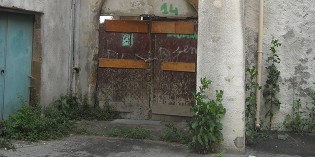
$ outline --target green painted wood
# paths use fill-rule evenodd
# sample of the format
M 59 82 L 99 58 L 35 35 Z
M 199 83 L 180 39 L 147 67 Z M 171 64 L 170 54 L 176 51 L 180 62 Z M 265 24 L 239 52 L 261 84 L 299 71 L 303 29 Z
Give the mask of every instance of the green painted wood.
M 24 103 L 29 103 L 30 87 L 31 66 L 32 52 L 33 28 L 33 15 L 27 15 L 11 13 L 7 13 L 7 28 L 6 37 L 5 62 L 4 95 L 4 101 L 3 118 L 7 118 L 10 114 L 14 114 Z
M 4 99 L 4 79 L 5 61 L 5 46 L 7 27 L 7 16 L 5 13 L 1 12 L 0 13 L 0 117 L 3 118 Z

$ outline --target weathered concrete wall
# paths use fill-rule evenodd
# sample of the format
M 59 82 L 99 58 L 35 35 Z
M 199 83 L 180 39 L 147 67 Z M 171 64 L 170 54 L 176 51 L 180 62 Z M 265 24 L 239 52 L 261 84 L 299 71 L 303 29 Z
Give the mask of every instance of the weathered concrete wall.
M 53 99 L 58 98 L 61 93 L 65 94 L 69 90 L 70 78 L 70 70 L 71 62 L 70 64 L 71 44 L 71 0 L 23 0 L 24 1 L 16 0 L 0 0 L 0 7 L 6 7 L 16 9 L 21 9 L 31 11 L 39 12 L 43 13 L 41 19 L 41 25 L 42 53 L 41 60 L 42 64 L 41 77 L 41 94 L 40 99 L 42 104 L 46 105 L 50 103 Z
M 224 145 L 227 150 L 234 151 L 243 152 L 245 148 L 244 127 L 245 91 L 244 83 L 245 81 L 245 65 L 244 52 L 243 29 L 243 0 L 215 0 L 211 1 L 207 0 L 199 0 L 199 26 L 198 43 L 197 76 L 198 82 L 201 78 L 206 77 L 213 81 L 209 95 L 214 96 L 215 90 L 224 90 L 223 104 L 227 110 L 226 116 L 223 120 L 223 127 Z M 197 85 L 201 85 L 199 81 Z
M 102 13 L 103 15 L 124 16 L 138 16 L 144 14 L 148 14 L 157 16 L 168 17 L 197 17 L 197 13 L 195 9 L 185 0 L 153 0 L 155 1 L 149 0 L 106 0 L 106 1 L 103 7 Z
M 264 53 L 263 57 L 265 61 L 270 53 L 271 39 L 279 39 L 282 44 L 278 51 L 281 61 L 278 68 L 281 72 L 280 80 L 279 82 L 281 91 L 279 95 L 281 103 L 280 109 L 274 117 L 273 126 L 274 129 L 283 129 L 283 122 L 287 114 L 290 114 L 293 100 L 301 99 L 304 104 L 312 100 L 307 95 L 310 91 L 315 90 L 315 37 L 315 4 L 313 0 L 298 0 L 294 1 L 278 0 L 265 0 L 265 13 L 263 49 Z M 246 48 L 246 65 L 247 67 L 256 65 L 257 37 L 258 23 L 259 5 L 258 1 L 249 0 L 245 0 Z M 264 62 L 263 75 L 264 76 L 263 83 L 265 83 L 266 77 L 266 62 Z M 262 105 L 262 109 L 265 109 L 263 100 Z M 263 118 L 264 112 L 263 111 L 262 116 Z
M 96 81 L 97 72 L 96 74 L 98 59 L 98 39 L 99 19 L 101 7 L 102 0 L 88 0 L 90 1 L 82 0 L 77 0 L 76 5 L 77 9 L 75 17 L 76 18 L 75 41 L 74 59 L 75 67 L 78 67 L 80 69 L 78 73 L 75 74 L 74 85 L 74 90 L 73 92 L 77 94 L 82 100 L 87 102 L 92 105 L 95 103 Z
M 44 12 L 44 9 L 46 1 L 40 0 L 22 0 L 24 1 L 16 0 L 0 0 L 0 6 L 3 7 L 14 8 L 26 10 L 38 12 Z

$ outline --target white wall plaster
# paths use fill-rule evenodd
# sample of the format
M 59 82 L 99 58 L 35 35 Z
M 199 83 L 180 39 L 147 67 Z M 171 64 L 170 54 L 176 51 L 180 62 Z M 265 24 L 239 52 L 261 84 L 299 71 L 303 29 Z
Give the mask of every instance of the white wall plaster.
M 265 0 L 264 8 L 265 12 L 264 18 L 265 20 L 264 24 L 263 49 L 264 53 L 263 82 L 264 84 L 266 80 L 266 63 L 265 61 L 270 53 L 271 39 L 278 39 L 283 45 L 277 50 L 281 60 L 281 62 L 278 67 L 281 72 L 280 81 L 279 81 L 281 93 L 278 96 L 281 102 L 280 110 L 276 112 L 273 122 L 273 129 L 277 129 L 284 130 L 283 123 L 287 114 L 291 114 L 292 102 L 301 98 L 303 105 L 304 110 L 306 103 L 310 104 L 311 100 L 307 95 L 311 90 L 315 90 L 315 37 L 315 3 L 311 0 L 299 0 L 295 1 L 277 0 Z M 257 38 L 259 5 L 258 1 L 245 0 L 245 19 L 246 33 L 246 62 L 247 68 L 250 66 L 256 65 Z M 265 102 L 262 100 L 262 109 L 264 110 Z M 264 117 L 264 112 L 262 113 L 262 117 Z
M 244 51 L 243 28 L 243 5 L 241 0 L 221 0 L 217 2 L 205 0 L 201 0 L 199 3 L 199 21 L 198 44 L 197 77 L 198 81 L 198 85 L 200 85 L 200 79 L 206 77 L 213 81 L 209 95 L 214 96 L 215 90 L 224 90 L 223 104 L 227 110 L 226 116 L 223 120 L 223 125 L 224 145 L 228 150 L 241 152 L 245 150 L 244 139 L 244 120 L 245 98 L 245 89 L 244 85 L 245 81 L 245 68 Z

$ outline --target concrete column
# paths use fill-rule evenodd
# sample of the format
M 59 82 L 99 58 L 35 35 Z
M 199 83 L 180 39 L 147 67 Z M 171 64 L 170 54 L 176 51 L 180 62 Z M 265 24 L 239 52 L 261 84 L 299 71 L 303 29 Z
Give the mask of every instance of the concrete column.
M 223 121 L 224 127 L 223 132 L 224 140 L 223 147 L 229 151 L 238 152 L 244 152 L 245 148 L 245 124 L 244 119 L 245 115 L 245 69 L 243 27 L 243 0 L 199 0 L 199 25 L 198 48 L 198 54 L 197 75 L 198 85 L 200 85 L 200 78 L 206 77 L 213 81 L 209 95 L 210 97 L 214 98 L 215 94 L 215 90 L 224 90 L 224 105 L 227 110 L 226 116 Z

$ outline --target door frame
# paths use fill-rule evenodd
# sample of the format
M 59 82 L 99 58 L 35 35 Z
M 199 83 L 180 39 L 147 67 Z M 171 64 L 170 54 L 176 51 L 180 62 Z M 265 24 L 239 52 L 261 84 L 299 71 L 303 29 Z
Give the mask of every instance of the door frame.
M 16 9 L 1 7 L 0 8 L 0 12 L 10 13 L 21 14 L 25 14 L 32 15 L 34 16 L 33 27 L 33 36 L 31 60 L 31 70 L 30 83 L 29 102 L 25 102 L 30 104 L 31 105 L 37 105 L 40 101 L 41 80 L 41 76 L 42 56 L 42 17 L 43 13 L 26 10 Z
M 148 81 L 148 83 L 152 84 L 148 86 L 149 101 L 149 105 L 148 105 L 150 109 L 149 115 L 150 119 L 160 119 L 155 117 L 159 117 L 159 114 L 153 113 L 152 112 L 152 105 L 154 105 L 154 99 L 153 101 L 154 93 L 153 85 L 154 83 L 154 71 L 155 69 L 154 64 L 156 64 L 150 60 L 154 60 L 154 57 L 158 55 L 156 53 L 155 50 L 155 44 L 151 44 L 155 42 L 155 34 L 158 33 L 156 29 L 152 32 L 151 28 L 153 22 L 184 22 L 188 21 L 192 22 L 192 20 L 194 24 L 193 35 L 197 29 L 195 23 L 196 22 L 198 18 L 176 19 L 155 18 L 155 19 L 149 17 L 144 20 L 136 20 L 139 21 L 149 23 L 148 26 L 148 30 L 147 35 L 149 36 L 150 40 L 149 50 L 150 50 L 146 57 L 147 58 L 142 57 L 143 60 L 147 60 L 146 63 L 148 67 L 147 70 L 150 76 L 151 80 L 152 81 Z M 99 78 L 98 78 L 96 90 L 96 98 L 97 102 L 101 107 L 105 105 L 110 105 L 105 103 L 108 101 L 99 101 L 99 88 L 98 81 L 99 83 Z M 109 31 L 120 33 L 119 29 L 116 28 L 115 25 L 107 25 L 106 21 L 105 20 L 104 26 L 99 28 L 103 30 L 105 26 L 107 28 L 104 29 L 109 29 L 106 26 L 110 26 Z M 98 69 L 101 68 L 120 68 L 118 67 L 111 67 L 108 63 L 104 64 L 102 58 L 98 58 L 100 59 L 98 63 Z M 164 115 L 163 113 L 163 116 L 176 117 L 182 117 L 184 116 L 178 115 Z M 189 72 L 196 72 L 195 68 L 197 64 L 197 60 L 196 59 L 195 64 L 194 68 Z M 186 113 L 184 117 L 188 117 L 192 116 Z M 180 32 L 176 34 L 185 34 L 185 32 Z M 101 50 L 101 48 L 100 50 L 101 44 L 99 47 L 99 55 Z M 168 33 L 166 32 L 162 32 L 162 33 L 166 34 Z M 126 20 L 129 21 L 134 21 L 132 20 Z M 125 20 L 120 20 L 123 21 L 127 21 Z M 184 31 L 182 30 L 178 29 L 181 31 Z M 99 40 L 101 40 L 100 37 Z M 127 32 L 129 31 L 128 29 Z M 167 31 L 169 30 L 164 30 Z M 153 52 L 150 51 L 155 51 Z M 181 71 L 184 72 L 186 71 Z

